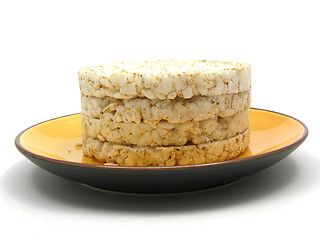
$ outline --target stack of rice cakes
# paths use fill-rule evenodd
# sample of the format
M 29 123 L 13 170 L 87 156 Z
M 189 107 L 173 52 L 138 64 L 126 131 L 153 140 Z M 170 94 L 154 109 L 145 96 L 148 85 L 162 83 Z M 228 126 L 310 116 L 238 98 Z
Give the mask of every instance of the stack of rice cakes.
M 83 149 L 84 154 L 109 164 L 115 164 L 121 166 L 168 166 L 202 164 L 222 161 L 234 158 L 245 151 L 249 143 L 249 107 L 251 100 L 251 65 L 247 63 L 201 60 L 160 60 L 158 61 L 124 62 L 113 63 L 92 67 L 85 67 L 79 70 L 79 78 L 81 94 Z

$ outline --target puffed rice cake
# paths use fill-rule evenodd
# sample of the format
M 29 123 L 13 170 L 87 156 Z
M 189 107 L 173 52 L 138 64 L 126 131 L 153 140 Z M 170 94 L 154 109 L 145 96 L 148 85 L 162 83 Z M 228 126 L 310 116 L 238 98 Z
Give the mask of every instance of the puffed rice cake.
M 156 61 L 125 62 L 111 63 L 94 67 L 84 67 L 79 70 L 79 80 L 81 93 L 83 148 L 84 154 L 97 159 L 108 164 L 115 164 L 121 166 L 166 166 L 199 164 L 222 161 L 234 158 L 245 151 L 249 143 L 249 115 L 248 111 L 251 101 L 251 66 L 247 63 L 199 60 L 160 60 Z
M 148 124 L 150 123 L 140 123 L 114 122 L 103 119 L 94 119 L 82 115 L 82 130 L 84 135 L 101 140 L 123 145 L 150 146 L 169 146 L 167 145 L 178 146 L 188 144 L 197 144 L 227 139 L 243 132 L 249 128 L 248 109 L 245 110 L 232 116 L 222 118 L 218 116 L 201 121 L 190 121 L 182 123 L 171 123 L 164 121 Z

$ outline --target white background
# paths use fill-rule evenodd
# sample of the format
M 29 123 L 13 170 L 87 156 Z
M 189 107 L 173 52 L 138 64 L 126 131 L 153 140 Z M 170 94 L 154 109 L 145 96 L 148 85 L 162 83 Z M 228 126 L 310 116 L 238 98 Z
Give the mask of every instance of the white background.
M 0 41 L 1 155 L 0 162 L 1 186 L 0 191 L 1 239 L 92 239 L 109 238 L 157 239 L 170 238 L 197 239 L 319 239 L 320 190 L 319 125 L 319 99 L 320 39 L 319 35 L 320 17 L 317 1 L 114 1 L 0 1 Z M 78 87 L 77 72 L 80 67 L 122 60 L 143 60 L 165 58 L 192 58 L 249 61 L 252 65 L 253 89 L 252 106 L 281 112 L 295 117 L 305 122 L 310 131 L 309 137 L 297 151 L 269 169 L 226 187 L 199 193 L 169 196 L 138 196 L 106 193 L 89 189 L 46 172 L 29 162 L 15 149 L 14 138 L 19 132 L 33 124 L 52 118 L 80 111 L 80 95 Z

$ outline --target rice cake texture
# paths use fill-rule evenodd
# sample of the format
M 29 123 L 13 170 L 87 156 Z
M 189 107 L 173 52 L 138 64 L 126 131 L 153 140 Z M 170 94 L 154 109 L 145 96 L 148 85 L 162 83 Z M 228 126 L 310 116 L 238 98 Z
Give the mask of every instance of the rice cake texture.
M 234 136 L 245 131 L 249 128 L 249 118 L 248 109 L 232 116 L 220 118 L 219 116 L 201 121 L 190 121 L 182 123 L 170 123 L 166 121 L 151 124 L 147 123 L 130 123 L 122 122 L 118 123 L 103 119 L 93 119 L 82 115 L 82 134 L 94 138 L 104 141 L 125 145 L 150 146 L 162 146 L 175 145 L 196 144 L 211 142 L 215 140 L 223 140 Z
M 223 161 L 234 158 L 245 151 L 249 144 L 250 130 L 248 129 L 243 133 L 227 139 L 219 141 L 215 141 L 207 143 L 194 145 L 159 147 L 145 147 L 121 145 L 110 143 L 106 141 L 102 141 L 85 136 L 83 138 L 84 147 L 83 148 L 84 154 L 90 157 L 94 157 L 98 160 L 108 163 L 112 163 L 121 166 L 165 166 L 186 165 L 203 164 Z
M 160 60 L 158 61 L 122 62 L 101 65 L 96 67 L 84 67 L 79 70 L 79 82 L 81 94 L 82 116 L 83 151 L 85 155 L 95 158 L 108 164 L 114 164 L 122 166 L 167 166 L 197 164 L 222 161 L 234 158 L 243 152 L 248 147 L 250 134 L 248 109 L 251 102 L 251 65 L 247 63 L 199 60 Z
M 142 61 L 122 62 L 106 64 L 94 67 L 84 67 L 79 70 L 79 77 L 80 89 L 83 94 L 88 96 L 103 97 L 107 96 L 119 99 L 129 99 L 138 97 L 152 99 L 173 99 L 177 97 L 188 99 L 198 95 L 205 96 L 216 96 L 241 92 L 249 90 L 251 86 L 251 66 L 247 63 L 241 63 L 230 61 L 188 60 L 159 60 L 157 61 Z
M 102 118 L 112 122 L 156 123 L 162 120 L 166 120 L 170 123 L 183 123 L 189 121 L 201 121 L 218 116 L 221 117 L 228 117 L 243 111 L 250 106 L 251 100 L 251 89 L 246 91 L 232 94 L 227 94 L 219 96 L 196 96 L 190 99 L 185 99 L 178 97 L 171 100 L 162 100 L 156 99 L 152 100 L 140 98 L 130 99 L 125 100 L 108 97 L 101 98 L 83 95 L 81 95 L 82 114 L 88 117 L 98 119 Z

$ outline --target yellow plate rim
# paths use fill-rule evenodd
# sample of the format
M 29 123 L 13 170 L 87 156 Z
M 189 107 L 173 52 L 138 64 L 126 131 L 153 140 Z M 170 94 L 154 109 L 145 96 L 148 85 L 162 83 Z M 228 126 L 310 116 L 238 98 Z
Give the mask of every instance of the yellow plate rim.
M 301 121 L 291 116 L 281 113 L 274 111 L 257 108 L 250 107 L 250 109 L 263 111 L 281 115 L 296 121 L 304 127 L 304 131 L 300 138 L 292 143 L 284 147 L 272 151 L 242 158 L 230 160 L 219 162 L 191 165 L 175 166 L 141 167 L 114 166 L 92 164 L 76 162 L 61 160 L 43 156 L 32 152 L 23 147 L 20 141 L 20 137 L 28 130 L 38 125 L 51 121 L 62 118 L 79 114 L 77 113 L 66 115 L 40 122 L 29 127 L 22 131 L 16 136 L 15 141 L 15 145 L 18 150 L 26 154 L 34 157 L 40 159 L 56 163 L 88 168 L 112 169 L 127 170 L 171 170 L 186 169 L 204 167 L 216 166 L 229 164 L 247 161 L 257 159 L 278 153 L 286 150 L 302 142 L 307 138 L 309 131 L 306 125 Z

